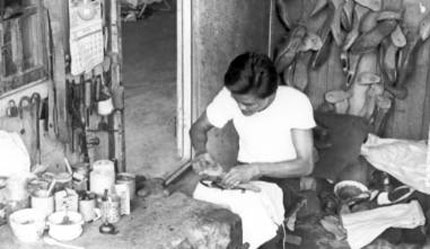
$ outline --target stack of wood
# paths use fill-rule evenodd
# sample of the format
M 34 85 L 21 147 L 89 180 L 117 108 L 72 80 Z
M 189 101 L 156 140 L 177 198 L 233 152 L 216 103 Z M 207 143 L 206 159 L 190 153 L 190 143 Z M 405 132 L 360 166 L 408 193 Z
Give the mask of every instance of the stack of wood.
M 414 18 L 419 25 L 411 26 L 405 20 L 405 13 L 410 6 L 403 0 L 311 0 L 307 1 L 291 0 L 276 0 L 276 9 L 281 22 L 286 30 L 286 34 L 276 48 L 274 61 L 283 83 L 306 92 L 310 83 L 309 76 L 309 70 L 316 70 L 322 66 L 330 56 L 331 45 L 333 41 L 340 50 L 340 64 L 346 80 L 340 89 L 336 89 L 325 93 L 324 98 L 325 102 L 319 110 L 360 116 L 365 118 L 374 125 L 374 132 L 378 134 L 382 133 L 389 113 L 393 108 L 395 99 L 404 99 L 408 96 L 406 87 L 415 68 L 419 49 L 430 35 L 430 13 L 423 4 L 415 4 L 417 14 Z

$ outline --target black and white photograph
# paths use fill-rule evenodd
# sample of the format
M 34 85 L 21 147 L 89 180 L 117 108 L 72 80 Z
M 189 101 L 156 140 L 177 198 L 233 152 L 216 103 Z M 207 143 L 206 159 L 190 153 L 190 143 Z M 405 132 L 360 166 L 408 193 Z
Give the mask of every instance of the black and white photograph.
M 389 249 L 430 249 L 430 0 L 0 0 L 0 248 L 9 249 Z

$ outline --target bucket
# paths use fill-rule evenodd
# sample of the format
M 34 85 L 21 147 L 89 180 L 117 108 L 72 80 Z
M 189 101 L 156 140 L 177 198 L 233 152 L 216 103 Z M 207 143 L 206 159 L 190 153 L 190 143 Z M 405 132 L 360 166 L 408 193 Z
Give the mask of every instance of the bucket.
M 109 160 L 100 160 L 95 162 L 94 162 L 92 171 L 90 174 L 90 191 L 97 194 L 98 195 L 103 195 L 105 189 L 111 190 L 113 187 L 115 183 L 115 167 L 113 162 Z
M 116 182 L 118 184 L 126 184 L 128 187 L 130 194 L 130 200 L 133 200 L 135 196 L 136 188 L 136 177 L 134 174 L 128 173 L 120 173 L 117 175 Z

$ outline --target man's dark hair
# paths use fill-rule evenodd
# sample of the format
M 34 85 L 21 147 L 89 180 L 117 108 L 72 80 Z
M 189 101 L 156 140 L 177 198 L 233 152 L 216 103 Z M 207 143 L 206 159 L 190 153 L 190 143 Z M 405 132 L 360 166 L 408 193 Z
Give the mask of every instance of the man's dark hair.
M 265 98 L 276 92 L 278 83 L 276 70 L 273 63 L 267 55 L 250 52 L 248 52 L 238 56 L 231 62 L 227 71 L 224 77 L 224 85 L 234 94 L 252 94 L 259 98 Z

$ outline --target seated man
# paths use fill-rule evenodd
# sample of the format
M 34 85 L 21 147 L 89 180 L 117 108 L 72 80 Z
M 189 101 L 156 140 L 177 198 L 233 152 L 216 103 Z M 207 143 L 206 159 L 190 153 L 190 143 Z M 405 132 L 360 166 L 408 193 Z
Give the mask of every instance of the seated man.
M 278 183 L 287 178 L 296 178 L 311 174 L 313 170 L 313 138 L 312 129 L 315 125 L 311 103 L 305 94 L 293 88 L 286 86 L 278 86 L 278 77 L 272 61 L 265 55 L 248 52 L 240 55 L 231 62 L 224 78 L 224 86 L 192 126 L 190 132 L 192 144 L 195 150 L 196 163 L 208 161 L 213 161 L 206 148 L 208 131 L 214 127 L 221 128 L 231 119 L 239 136 L 238 165 L 232 168 L 222 176 L 222 183 L 229 188 L 233 188 L 239 185 L 256 179 L 267 180 Z

